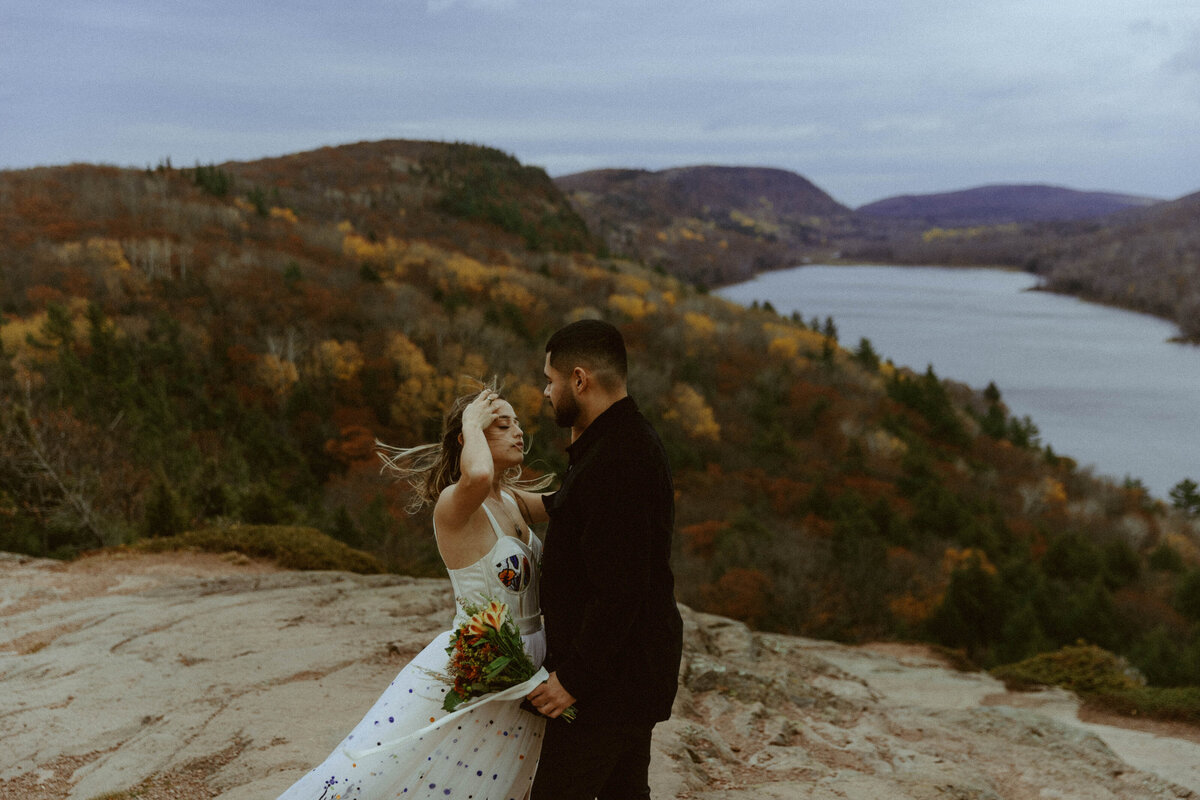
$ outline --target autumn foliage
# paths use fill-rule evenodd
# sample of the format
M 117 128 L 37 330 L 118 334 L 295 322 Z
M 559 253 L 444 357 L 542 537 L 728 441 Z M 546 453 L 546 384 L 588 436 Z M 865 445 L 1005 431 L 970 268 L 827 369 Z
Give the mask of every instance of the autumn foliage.
M 1102 481 L 1039 446 L 1033 421 L 1011 419 L 995 386 L 985 392 L 895 368 L 863 344 L 851 353 L 836 340 L 836 328 L 733 305 L 644 264 L 607 257 L 544 173 L 490 149 L 424 142 L 381 142 L 326 149 L 253 163 L 131 170 L 83 165 L 0 174 L 0 549 L 57 557 L 189 531 L 316 529 L 372 556 L 393 572 L 440 574 L 428 516 L 404 514 L 405 492 L 378 474 L 374 441 L 408 446 L 437 438 L 442 408 L 473 379 L 497 376 L 522 421 L 534 473 L 563 472 L 565 440 L 541 407 L 543 342 L 562 323 L 601 316 L 621 326 L 630 348 L 632 394 L 661 433 L 676 474 L 678 520 L 674 559 L 680 600 L 767 629 L 848 640 L 881 637 L 926 638 L 963 651 L 983 664 L 1013 661 L 1083 639 L 1125 655 L 1153 680 L 1176 684 L 1200 680 L 1200 554 L 1194 520 L 1148 496 L 1142 486 Z

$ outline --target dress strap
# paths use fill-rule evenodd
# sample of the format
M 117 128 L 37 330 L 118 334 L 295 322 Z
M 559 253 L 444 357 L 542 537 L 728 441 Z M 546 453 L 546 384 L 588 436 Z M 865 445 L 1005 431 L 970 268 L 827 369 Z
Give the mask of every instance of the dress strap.
M 497 520 L 485 503 L 484 502 L 481 506 L 488 518 L 492 526 L 493 531 L 497 538 L 497 540 L 501 540 L 506 536 L 503 532 L 498 523 Z

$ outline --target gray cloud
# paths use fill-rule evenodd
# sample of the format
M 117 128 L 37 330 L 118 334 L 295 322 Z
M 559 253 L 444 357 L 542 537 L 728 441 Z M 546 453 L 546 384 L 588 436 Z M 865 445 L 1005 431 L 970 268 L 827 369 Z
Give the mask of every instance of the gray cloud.
M 87 160 L 141 166 L 170 155 L 176 163 L 254 158 L 349 141 L 401 137 L 474 141 L 499 147 L 557 174 L 607 166 L 658 168 L 697 163 L 770 165 L 797 171 L 851 206 L 894 194 L 947 190 L 985 183 L 1036 182 L 1174 197 L 1200 188 L 1192 146 L 1179 132 L 1200 128 L 1200 40 L 1194 14 L 1173 0 L 1148 0 L 1131 9 L 1124 0 L 983 2 L 759 0 L 730 4 L 500 0 L 366 0 L 346 5 L 309 0 L 272 8 L 226 0 L 184 5 L 131 0 L 118 5 L 69 0 L 10 0 L 0 14 L 0 126 L 5 131 L 0 167 Z

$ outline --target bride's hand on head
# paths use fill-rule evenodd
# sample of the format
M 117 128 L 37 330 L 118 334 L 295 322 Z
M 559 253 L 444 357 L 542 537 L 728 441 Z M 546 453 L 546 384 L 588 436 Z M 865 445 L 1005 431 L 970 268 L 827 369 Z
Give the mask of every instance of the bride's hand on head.
M 500 400 L 498 393 L 485 388 L 467 407 L 463 413 L 463 429 L 473 428 L 481 430 L 486 430 L 500 417 L 498 412 Z

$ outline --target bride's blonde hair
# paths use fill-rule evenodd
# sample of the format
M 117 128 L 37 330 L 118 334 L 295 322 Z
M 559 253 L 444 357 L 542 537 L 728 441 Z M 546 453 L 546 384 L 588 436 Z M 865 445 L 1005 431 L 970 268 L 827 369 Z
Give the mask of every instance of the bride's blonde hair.
M 471 380 L 479 387 L 473 392 L 456 398 L 444 414 L 440 441 L 408 448 L 395 447 L 376 440 L 377 454 L 383 463 L 381 472 L 392 474 L 396 479 L 407 482 L 414 492 L 406 507 L 406 512 L 415 513 L 427 505 L 433 505 L 444 489 L 458 480 L 461 475 L 460 461 L 463 445 L 460 441 L 463 414 L 468 405 L 484 390 L 501 394 L 497 381 L 493 378 L 490 382 Z M 556 477 L 551 473 L 535 479 L 522 479 L 523 469 L 521 465 L 514 465 L 501 474 L 502 487 L 536 491 L 546 488 Z

